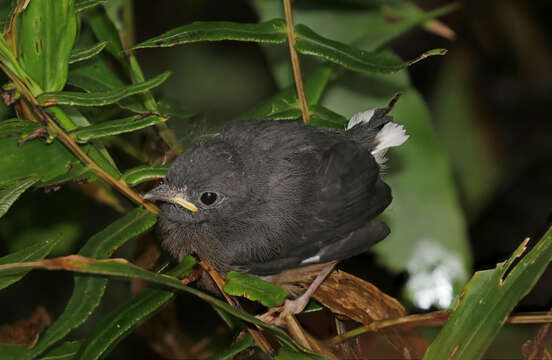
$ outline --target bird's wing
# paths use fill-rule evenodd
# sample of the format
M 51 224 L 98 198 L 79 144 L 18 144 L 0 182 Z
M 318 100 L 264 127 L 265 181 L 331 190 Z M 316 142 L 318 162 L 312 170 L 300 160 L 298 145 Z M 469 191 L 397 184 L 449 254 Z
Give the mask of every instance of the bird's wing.
M 353 141 L 344 140 L 336 143 L 322 153 L 317 167 L 313 174 L 312 190 L 310 194 L 311 199 L 304 204 L 305 210 L 302 226 L 302 234 L 295 239 L 288 239 L 286 248 L 282 248 L 278 256 L 266 261 L 247 264 L 248 272 L 261 275 L 275 273 L 285 269 L 337 260 L 342 260 L 366 251 L 372 245 L 385 237 L 390 232 L 386 225 L 373 219 L 391 202 L 391 193 L 389 187 L 379 179 L 379 168 L 374 158 L 359 144 Z

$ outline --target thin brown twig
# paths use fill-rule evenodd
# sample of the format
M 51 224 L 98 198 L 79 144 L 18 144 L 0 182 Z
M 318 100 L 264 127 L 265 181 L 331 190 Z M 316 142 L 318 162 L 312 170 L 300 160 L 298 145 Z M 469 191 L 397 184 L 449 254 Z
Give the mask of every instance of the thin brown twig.
M 451 314 L 451 310 L 443 310 L 422 314 L 414 314 L 392 319 L 381 320 L 375 321 L 358 328 L 346 332 L 340 335 L 334 337 L 328 341 L 332 345 L 338 344 L 345 341 L 369 332 L 377 332 L 384 329 L 388 329 L 398 327 L 435 326 L 444 325 Z M 505 322 L 512 324 L 519 324 L 552 323 L 552 314 L 525 314 L 521 315 L 512 315 L 507 318 Z
M 219 290 L 231 306 L 239 308 L 241 310 L 243 310 L 237 301 L 235 301 L 223 290 L 224 282 L 220 275 L 211 265 L 206 263 L 202 261 L 200 264 L 201 268 L 206 272 L 207 272 L 214 282 Z M 248 332 L 250 333 L 253 338 L 255 342 L 259 347 L 265 354 L 274 354 L 275 351 L 267 340 L 261 332 L 259 327 L 258 330 L 251 328 L 247 328 Z
M 299 58 L 295 46 L 295 35 L 292 11 L 291 0 L 283 0 L 284 8 L 290 54 L 293 72 L 296 85 L 298 98 L 302 114 L 303 121 L 306 125 L 309 121 L 310 117 L 305 93 L 302 78 L 302 76 Z

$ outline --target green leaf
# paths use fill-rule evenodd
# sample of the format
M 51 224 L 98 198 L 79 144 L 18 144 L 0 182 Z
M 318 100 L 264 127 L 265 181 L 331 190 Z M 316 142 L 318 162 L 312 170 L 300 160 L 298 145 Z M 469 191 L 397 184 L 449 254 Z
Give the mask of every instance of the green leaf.
M 40 360 L 70 360 L 75 358 L 75 356 L 82 345 L 80 342 L 76 341 L 74 342 L 66 342 L 51 349 L 44 353 L 40 358 Z
M 79 272 L 88 274 L 105 275 L 127 278 L 136 278 L 151 282 L 160 285 L 184 291 L 194 295 L 204 300 L 210 304 L 240 319 L 259 326 L 268 331 L 273 335 L 283 344 L 295 350 L 305 352 L 311 354 L 315 354 L 297 344 L 282 330 L 274 326 L 265 323 L 253 316 L 247 313 L 234 308 L 218 299 L 183 284 L 176 278 L 166 275 L 153 273 L 131 264 L 122 259 L 114 259 L 100 260 L 74 255 L 64 257 L 25 263 L 20 263 L 0 265 L 0 274 L 19 269 L 43 268 L 51 270 L 65 270 Z M 36 352 L 41 342 L 30 351 Z M 42 340 L 43 341 L 53 325 L 47 331 Z
M 107 51 L 123 64 L 126 60 L 126 59 L 118 32 L 114 25 L 106 15 L 104 9 L 98 7 L 89 10 L 87 14 L 86 19 L 93 31 L 99 41 L 108 41 Z
M 275 285 L 258 278 L 232 271 L 226 275 L 226 283 L 223 288 L 226 293 L 236 296 L 242 296 L 254 301 L 258 301 L 266 307 L 274 307 L 282 304 L 287 295 L 286 291 Z
M 103 106 L 115 103 L 124 98 L 137 94 L 145 92 L 153 88 L 158 86 L 166 80 L 170 74 L 170 72 L 166 72 L 158 76 L 142 83 L 127 86 L 123 88 L 115 90 L 93 93 L 69 92 L 54 92 L 41 94 L 37 99 L 40 104 L 44 106 L 57 105 L 55 104 L 68 105 L 91 106 Z
M 68 84 L 82 89 L 88 92 L 97 92 L 122 88 L 128 85 L 119 78 L 106 64 L 106 56 L 100 54 L 91 60 L 71 66 L 68 79 Z M 146 113 L 151 112 L 141 102 L 137 95 L 120 100 L 117 104 L 121 107 L 137 113 Z
M 71 136 L 79 143 L 87 143 L 92 139 L 116 135 L 123 133 L 139 130 L 166 121 L 165 118 L 155 115 L 144 116 L 140 115 L 136 115 L 130 117 L 114 120 L 104 122 L 79 129 L 71 133 Z
M 42 91 L 40 88 L 33 80 L 25 71 L 21 66 L 2 35 L 0 38 L 0 62 L 10 71 L 14 74 L 20 79 L 24 82 L 34 95 L 41 93 Z
M 107 0 L 75 0 L 75 12 L 81 12 L 90 8 L 96 6 L 103 4 L 107 2 Z
M 64 88 L 67 77 L 69 56 L 76 37 L 76 18 L 73 0 L 44 0 L 29 2 L 27 8 L 21 13 L 17 22 L 16 39 L 18 54 L 18 60 L 29 76 L 45 91 L 58 91 Z
M 246 113 L 240 116 L 239 119 L 274 119 L 279 120 L 296 119 L 301 116 L 301 112 L 298 101 L 296 87 L 292 85 L 281 91 L 267 100 L 256 106 Z M 320 98 L 329 81 L 332 71 L 330 66 L 318 66 L 304 79 L 304 87 L 308 105 L 316 104 Z
M 72 169 L 81 166 L 78 160 L 67 148 L 57 141 L 48 144 L 39 139 L 28 141 L 19 147 L 17 138 L 0 139 L 0 152 L 3 157 L 0 163 L 0 183 L 11 181 L 32 176 L 39 176 L 43 182 L 63 175 L 67 173 Z
M 284 43 L 287 39 L 286 29 L 284 20 L 280 19 L 276 19 L 258 24 L 239 23 L 229 22 L 196 22 L 173 29 L 161 35 L 135 45 L 130 49 L 135 49 L 157 47 L 169 47 L 177 45 L 201 41 L 213 41 L 228 40 L 249 41 L 263 43 Z
M 62 237 L 57 234 L 56 238 L 42 240 L 33 245 L 0 258 L 0 265 L 17 262 L 31 261 L 33 260 L 42 259 L 48 255 L 59 241 Z M 3 289 L 12 284 L 20 280 L 29 270 L 17 270 L 10 274 L 0 276 L 0 289 Z
M 310 360 L 314 359 L 314 358 L 286 347 L 282 347 L 279 351 L 275 358 L 275 360 Z
M 2 356 L 2 360 L 20 360 L 25 358 L 29 351 L 26 345 L 14 344 L 0 343 L 0 353 Z
M 247 332 L 239 341 L 235 343 L 229 348 L 217 353 L 210 356 L 205 360 L 230 360 L 234 359 L 234 357 L 248 348 L 254 345 L 253 337 Z
M 170 166 L 168 165 L 144 165 L 131 169 L 124 173 L 122 178 L 127 184 L 131 186 L 135 186 L 141 183 L 152 180 L 163 178 L 166 174 Z
M 28 178 L 17 181 L 1 184 L 0 185 L 0 218 L 6 214 L 9 209 L 18 198 L 24 192 L 33 185 L 37 183 L 41 179 L 37 176 L 33 176 Z
M 456 3 L 447 4 L 434 10 L 426 12 L 420 9 L 412 2 L 405 1 L 394 5 L 385 7 L 382 12 L 386 11 L 400 18 L 398 21 L 384 21 L 378 22 L 376 26 L 372 26 L 370 31 L 366 32 L 362 39 L 356 45 L 360 47 L 364 45 L 369 49 L 380 49 L 394 39 L 406 33 L 410 30 L 431 20 L 448 14 L 458 9 L 460 5 Z
M 507 261 L 498 264 L 495 269 L 476 272 L 465 288 L 447 322 L 426 353 L 424 359 L 454 358 L 455 360 L 462 359 L 478 359 L 483 358 L 485 352 L 496 336 L 510 313 L 521 299 L 529 293 L 552 261 L 552 226 L 530 252 L 523 256 L 528 240 L 524 241 Z M 514 266 L 513 264 L 518 258 L 522 259 Z
M 311 116 L 312 116 L 308 123 L 315 126 L 319 126 L 333 128 L 341 130 L 345 130 L 348 122 L 348 119 L 341 115 L 336 113 L 331 110 L 319 105 L 309 105 L 309 112 Z
M 72 295 L 64 311 L 44 333 L 37 344 L 31 351 L 32 356 L 38 356 L 54 343 L 61 339 L 74 328 L 85 321 L 99 304 L 105 290 L 108 279 L 83 275 L 75 275 L 74 279 L 75 283 Z M 141 208 L 136 208 L 101 231 L 90 238 L 78 253 L 84 256 L 91 256 L 97 258 L 105 258 L 109 256 L 117 249 L 129 240 L 149 230 L 156 223 L 156 217 L 148 211 Z
M 436 49 L 428 51 L 413 60 L 407 61 L 398 61 L 396 58 L 385 53 L 380 53 L 370 52 L 339 42 L 322 37 L 306 26 L 300 24 L 296 26 L 296 42 L 295 47 L 300 54 L 311 55 L 320 57 L 351 70 L 369 73 L 389 73 L 398 71 L 411 65 L 427 57 L 437 55 L 442 55 L 446 54 L 446 50 L 442 49 Z
M 24 134 L 27 135 L 31 133 L 40 127 L 40 125 L 36 123 L 19 119 L 9 119 L 0 122 L 0 139 L 8 137 L 17 136 Z
M 141 291 L 129 300 L 121 304 L 98 324 L 82 346 L 76 358 L 82 360 L 97 359 L 105 355 L 112 345 L 118 341 L 123 337 L 139 323 L 161 307 L 174 297 L 173 291 L 150 286 Z M 196 263 L 195 257 L 187 256 L 180 263 L 177 267 L 167 273 L 167 275 L 174 276 L 181 278 L 190 274 L 193 267 Z
M 104 41 L 96 44 L 89 48 L 83 49 L 73 49 L 70 55 L 69 64 L 71 64 L 89 59 L 95 56 L 101 52 L 105 48 L 108 43 L 107 41 Z

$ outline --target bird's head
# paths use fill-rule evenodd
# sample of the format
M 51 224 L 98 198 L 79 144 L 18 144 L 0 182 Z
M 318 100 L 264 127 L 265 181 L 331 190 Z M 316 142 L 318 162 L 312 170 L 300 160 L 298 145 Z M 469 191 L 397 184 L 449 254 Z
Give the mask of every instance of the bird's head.
M 162 202 L 161 206 L 162 214 L 170 221 L 182 224 L 199 223 L 206 224 L 213 221 L 229 220 L 232 214 L 232 210 L 246 199 L 247 193 L 247 187 L 242 162 L 239 157 L 229 145 L 215 136 L 203 140 L 184 153 L 178 156 L 171 166 L 166 177 L 162 180 L 161 184 L 144 195 L 145 199 Z

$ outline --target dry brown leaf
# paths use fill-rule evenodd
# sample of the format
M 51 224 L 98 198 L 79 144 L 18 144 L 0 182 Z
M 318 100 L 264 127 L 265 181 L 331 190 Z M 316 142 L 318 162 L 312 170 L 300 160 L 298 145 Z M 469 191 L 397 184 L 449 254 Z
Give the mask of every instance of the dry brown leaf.
M 522 354 L 526 360 L 552 360 L 552 356 L 546 347 L 546 342 L 543 340 L 549 335 L 552 324 L 548 323 L 540 327 L 534 339 L 527 341 L 522 347 Z M 547 314 L 552 316 L 552 310 Z
M 403 306 L 394 298 L 386 294 L 370 283 L 345 272 L 337 270 L 331 273 L 314 294 L 314 298 L 335 313 L 345 316 L 357 322 L 368 325 L 374 321 L 401 317 L 407 314 Z M 427 348 L 428 344 L 419 331 L 412 329 L 404 331 L 390 330 L 385 332 L 385 337 L 405 359 L 422 358 Z M 305 287 L 309 286 L 308 280 L 300 283 Z
M 39 304 L 35 309 L 28 317 L 8 325 L 0 325 L 0 343 L 17 344 L 22 344 L 29 345 L 31 348 L 38 340 L 40 333 L 51 323 L 51 319 L 45 308 Z

